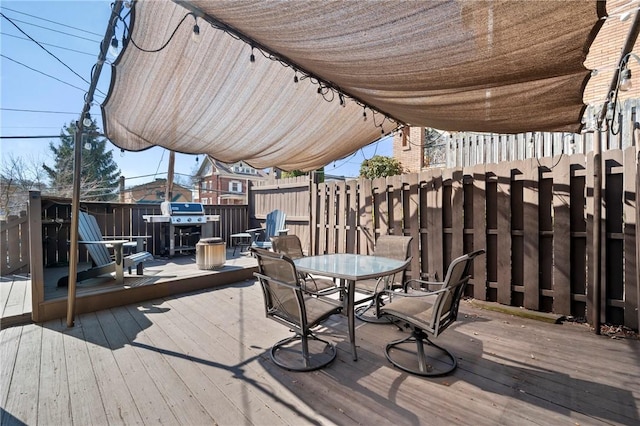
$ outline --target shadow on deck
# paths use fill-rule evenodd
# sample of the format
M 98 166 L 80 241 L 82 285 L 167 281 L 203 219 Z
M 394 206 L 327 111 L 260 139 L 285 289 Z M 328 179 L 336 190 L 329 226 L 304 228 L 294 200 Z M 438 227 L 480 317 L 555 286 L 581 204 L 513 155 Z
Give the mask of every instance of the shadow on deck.
M 269 347 L 291 333 L 285 326 L 265 319 L 261 288 L 252 279 L 226 285 L 79 315 L 75 327 L 68 328 L 61 319 L 7 328 L 0 333 L 3 349 L 0 354 L 3 424 L 15 421 L 33 425 L 44 420 L 52 424 L 135 424 L 306 425 L 355 424 L 412 425 L 467 424 L 472 425 L 609 424 L 630 425 L 640 421 L 640 341 L 595 336 L 585 324 L 550 324 L 477 308 L 469 302 L 462 303 L 459 320 L 436 340 L 456 354 L 460 367 L 447 377 L 427 379 L 409 375 L 391 366 L 384 356 L 384 344 L 407 333 L 391 325 L 357 323 L 358 362 L 352 360 L 345 316 L 335 314 L 315 332 L 334 343 L 338 350 L 337 360 L 322 370 L 306 373 L 290 372 L 276 367 L 269 358 Z

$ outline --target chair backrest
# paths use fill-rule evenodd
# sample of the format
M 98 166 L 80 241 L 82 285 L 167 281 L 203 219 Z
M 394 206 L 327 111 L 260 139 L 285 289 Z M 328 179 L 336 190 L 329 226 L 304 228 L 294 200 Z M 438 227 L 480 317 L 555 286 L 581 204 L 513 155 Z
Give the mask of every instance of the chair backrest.
M 81 241 L 102 241 L 103 239 L 99 226 L 95 217 L 84 212 L 79 212 L 78 223 L 78 236 Z M 101 244 L 87 244 L 86 247 L 94 263 L 98 266 L 106 265 L 112 262 L 111 256 L 107 247 Z
M 275 252 L 283 254 L 292 259 L 298 259 L 304 257 L 301 241 L 297 235 L 285 235 L 283 236 L 279 236 L 271 237 L 272 247 Z
M 459 306 L 460 299 L 464 293 L 464 289 L 470 277 L 472 263 L 475 258 L 485 252 L 481 249 L 461 256 L 453 260 L 449 266 L 441 289 L 446 290 L 439 294 L 437 299 L 433 306 L 432 311 L 433 316 L 431 322 L 434 336 L 445 330 L 448 326 L 456 320 Z
M 390 258 L 398 260 L 405 261 L 409 259 L 411 255 L 410 250 L 410 245 L 413 237 L 409 236 L 391 235 L 381 235 L 377 240 L 374 248 L 373 255 Z M 393 280 L 401 283 L 405 281 L 406 269 L 403 269 L 398 280 Z
M 373 255 L 385 257 L 403 261 L 409 258 L 410 254 L 410 244 L 412 240 L 412 236 L 388 235 L 381 235 L 376 241 L 373 253 Z
M 278 235 L 278 231 L 285 229 L 286 218 L 286 214 L 280 210 L 277 209 L 267 214 L 266 218 L 265 227 L 265 241 L 269 241 L 270 238 Z
M 258 262 L 259 272 L 255 274 L 261 284 L 264 297 L 266 316 L 289 326 L 294 325 L 303 329 L 306 328 L 306 315 L 303 295 L 295 266 L 291 260 L 283 254 L 271 252 L 267 250 L 256 248 L 250 249 Z

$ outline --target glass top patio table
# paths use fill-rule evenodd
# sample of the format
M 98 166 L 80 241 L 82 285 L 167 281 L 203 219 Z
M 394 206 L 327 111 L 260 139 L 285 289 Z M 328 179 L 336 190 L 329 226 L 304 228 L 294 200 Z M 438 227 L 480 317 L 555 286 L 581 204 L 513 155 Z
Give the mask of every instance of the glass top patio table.
M 408 262 L 377 256 L 343 253 L 345 254 L 331 254 L 305 257 L 293 260 L 297 269 L 302 272 L 347 280 L 347 294 L 345 307 L 348 319 L 349 335 L 352 348 L 353 360 L 357 360 L 355 340 L 355 315 L 354 311 L 355 297 L 355 281 L 388 276 L 407 268 Z

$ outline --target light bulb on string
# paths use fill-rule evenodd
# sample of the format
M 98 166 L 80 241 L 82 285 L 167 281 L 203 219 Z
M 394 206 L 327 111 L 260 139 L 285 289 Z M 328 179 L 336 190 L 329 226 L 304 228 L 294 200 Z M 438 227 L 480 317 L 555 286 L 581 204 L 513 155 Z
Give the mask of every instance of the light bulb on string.
M 254 46 L 251 46 L 251 49 L 250 62 L 253 63 L 255 62 L 255 56 L 253 52 L 254 50 Z
M 366 110 L 367 109 L 363 110 L 363 121 L 367 121 L 367 117 Z
M 90 127 L 93 123 L 89 112 L 87 111 L 84 118 L 82 122 L 85 127 Z
M 117 58 L 119 54 L 118 46 L 119 46 L 117 38 L 114 36 L 111 41 L 110 46 L 108 50 L 109 54 L 115 58 Z
M 629 68 L 625 68 L 621 71 L 620 78 L 619 90 L 624 92 L 629 91 L 632 87 L 631 75 L 631 71 Z
M 200 40 L 200 29 L 197 23 L 197 18 L 195 18 L 196 20 L 195 25 L 194 23 L 193 30 L 191 36 L 192 41 L 196 43 L 198 43 Z

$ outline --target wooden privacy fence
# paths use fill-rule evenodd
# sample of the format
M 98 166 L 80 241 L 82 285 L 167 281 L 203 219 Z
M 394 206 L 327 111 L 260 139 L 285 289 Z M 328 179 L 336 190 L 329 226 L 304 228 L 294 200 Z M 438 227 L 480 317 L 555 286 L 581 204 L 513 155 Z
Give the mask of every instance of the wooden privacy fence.
M 143 215 L 161 214 L 160 205 L 101 202 L 80 202 L 80 209 L 95 216 L 103 236 L 123 235 L 127 236 L 148 235 L 145 249 L 155 256 L 166 255 L 166 239 L 171 237 L 165 234 L 166 228 L 159 223 L 148 223 L 143 220 Z M 69 259 L 69 248 L 71 217 L 71 199 L 44 196 L 40 197 L 39 192 L 30 192 L 31 202 L 40 202 L 42 213 L 41 222 L 30 226 L 42 226 L 42 263 L 46 267 L 67 265 Z M 206 214 L 220 214 L 220 222 L 213 222 L 213 235 L 222 237 L 229 244 L 229 235 L 248 228 L 248 209 L 246 205 L 205 205 Z M 26 231 L 26 240 L 20 245 L 26 252 L 21 255 L 28 268 L 29 259 L 27 215 L 20 230 L 7 231 L 8 239 L 15 239 L 15 235 L 19 232 L 23 238 Z M 80 244 L 79 262 L 90 261 L 86 248 Z M 201 234 L 194 233 L 190 244 L 196 244 Z M 16 258 L 13 253 L 17 249 L 13 248 L 9 257 Z M 3 254 L 11 251 L 3 247 Z M 5 228 L 3 224 L 3 243 L 5 236 Z M 12 259 L 11 271 L 15 263 Z
M 25 272 L 29 270 L 29 229 L 28 218 L 26 212 L 21 212 L 20 216 L 10 216 L 5 220 L 0 221 L 0 254 L 2 258 L 0 265 L 0 275 L 5 276 L 12 273 L 21 272 Z
M 266 184 L 251 195 L 257 212 L 262 215 L 275 208 L 295 213 L 296 219 L 304 217 L 303 209 L 309 206 L 311 227 L 307 230 L 293 226 L 288 215 L 287 226 L 300 235 L 311 254 L 336 253 L 370 253 L 378 236 L 388 234 L 413 236 L 411 266 L 408 277 L 442 278 L 451 259 L 474 249 L 486 248 L 486 255 L 476 260 L 468 292 L 475 298 L 534 310 L 588 318 L 593 323 L 592 300 L 593 226 L 593 155 L 561 155 L 555 157 L 451 169 L 432 169 L 419 173 L 372 180 L 365 179 L 314 184 L 308 189 L 301 181 Z M 636 268 L 637 229 L 636 192 L 637 169 L 634 146 L 624 150 L 612 150 L 604 153 L 602 241 L 602 313 L 604 321 L 638 329 L 638 272 Z M 310 199 L 305 198 L 304 191 L 312 193 Z
M 275 179 L 271 178 L 265 181 L 254 183 L 249 189 L 249 214 L 252 227 L 264 226 L 264 222 L 268 213 L 276 209 L 282 210 L 286 215 L 286 224 L 290 234 L 294 234 L 299 236 L 305 248 L 309 248 L 310 237 L 309 233 L 310 225 L 310 179 L 306 176 L 281 179 Z

